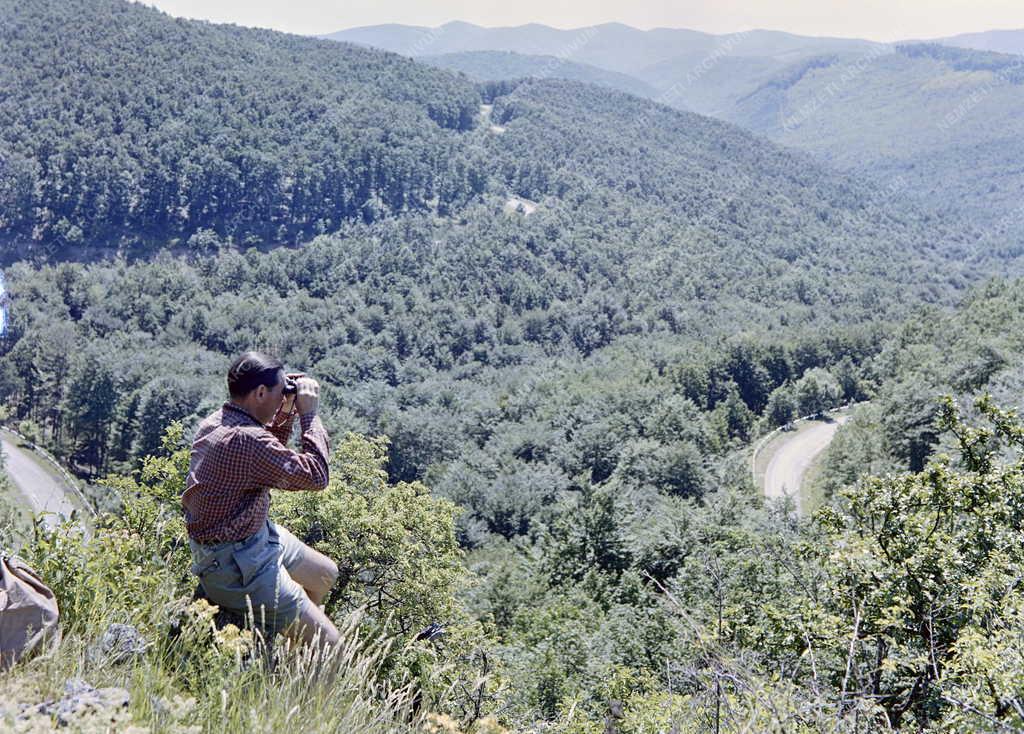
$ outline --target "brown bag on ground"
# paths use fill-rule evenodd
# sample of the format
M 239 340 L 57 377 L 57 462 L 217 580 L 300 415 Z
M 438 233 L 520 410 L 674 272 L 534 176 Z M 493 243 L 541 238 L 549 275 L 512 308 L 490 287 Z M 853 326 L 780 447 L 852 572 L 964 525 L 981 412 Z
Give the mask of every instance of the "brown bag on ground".
M 5 671 L 23 656 L 29 654 L 48 641 L 58 643 L 60 638 L 58 606 L 53 592 L 42 581 L 34 570 L 18 558 L 4 555 L 0 559 L 0 671 Z

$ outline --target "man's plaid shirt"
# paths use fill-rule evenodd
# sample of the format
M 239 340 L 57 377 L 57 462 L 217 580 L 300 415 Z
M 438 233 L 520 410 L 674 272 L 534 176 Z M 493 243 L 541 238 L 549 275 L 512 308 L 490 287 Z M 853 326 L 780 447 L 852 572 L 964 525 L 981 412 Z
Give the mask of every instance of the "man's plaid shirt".
M 182 499 L 189 536 L 202 545 L 241 540 L 258 531 L 267 520 L 270 501 L 269 489 L 298 490 L 323 490 L 328 484 L 329 440 L 320 418 L 314 414 L 300 416 L 302 454 L 285 446 L 292 432 L 294 414 L 278 414 L 268 428 L 242 408 L 229 402 L 200 423 L 192 447 L 190 469 Z

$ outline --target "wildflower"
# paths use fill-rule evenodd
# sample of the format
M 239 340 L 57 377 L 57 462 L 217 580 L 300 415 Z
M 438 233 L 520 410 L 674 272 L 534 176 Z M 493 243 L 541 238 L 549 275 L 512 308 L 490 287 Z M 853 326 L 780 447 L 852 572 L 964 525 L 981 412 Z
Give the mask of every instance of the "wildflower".
M 191 603 L 187 608 L 187 612 L 201 621 L 212 621 L 219 610 L 218 606 L 211 604 L 206 599 L 200 598 Z
M 251 651 L 254 640 L 252 630 L 240 630 L 235 624 L 228 624 L 214 633 L 214 640 L 220 651 L 240 657 L 246 655 Z

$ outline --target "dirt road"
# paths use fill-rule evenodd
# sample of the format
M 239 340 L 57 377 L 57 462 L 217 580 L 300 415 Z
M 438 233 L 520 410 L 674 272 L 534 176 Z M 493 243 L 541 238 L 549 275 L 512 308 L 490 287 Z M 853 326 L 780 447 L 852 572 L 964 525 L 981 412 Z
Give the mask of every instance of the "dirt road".
M 849 415 L 842 415 L 829 422 L 816 422 L 809 427 L 797 432 L 776 451 L 767 468 L 765 475 L 765 495 L 768 499 L 777 500 L 787 496 L 792 497 L 799 513 L 800 509 L 800 489 L 804 476 L 816 458 L 828 447 L 839 427 L 849 419 Z

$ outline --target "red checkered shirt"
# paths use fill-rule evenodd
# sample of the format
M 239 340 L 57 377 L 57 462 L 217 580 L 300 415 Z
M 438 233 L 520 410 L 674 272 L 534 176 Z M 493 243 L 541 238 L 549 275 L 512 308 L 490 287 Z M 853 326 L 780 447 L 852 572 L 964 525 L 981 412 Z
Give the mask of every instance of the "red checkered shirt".
M 190 469 L 182 499 L 188 533 L 198 543 L 209 544 L 241 540 L 258 531 L 267 520 L 270 501 L 270 488 L 289 490 L 323 490 L 328 484 L 329 439 L 321 420 L 314 414 L 300 416 L 302 452 L 296 452 L 285 445 L 290 437 L 295 414 L 277 414 L 269 427 L 265 426 L 241 407 L 229 402 L 200 423 L 192 447 Z

